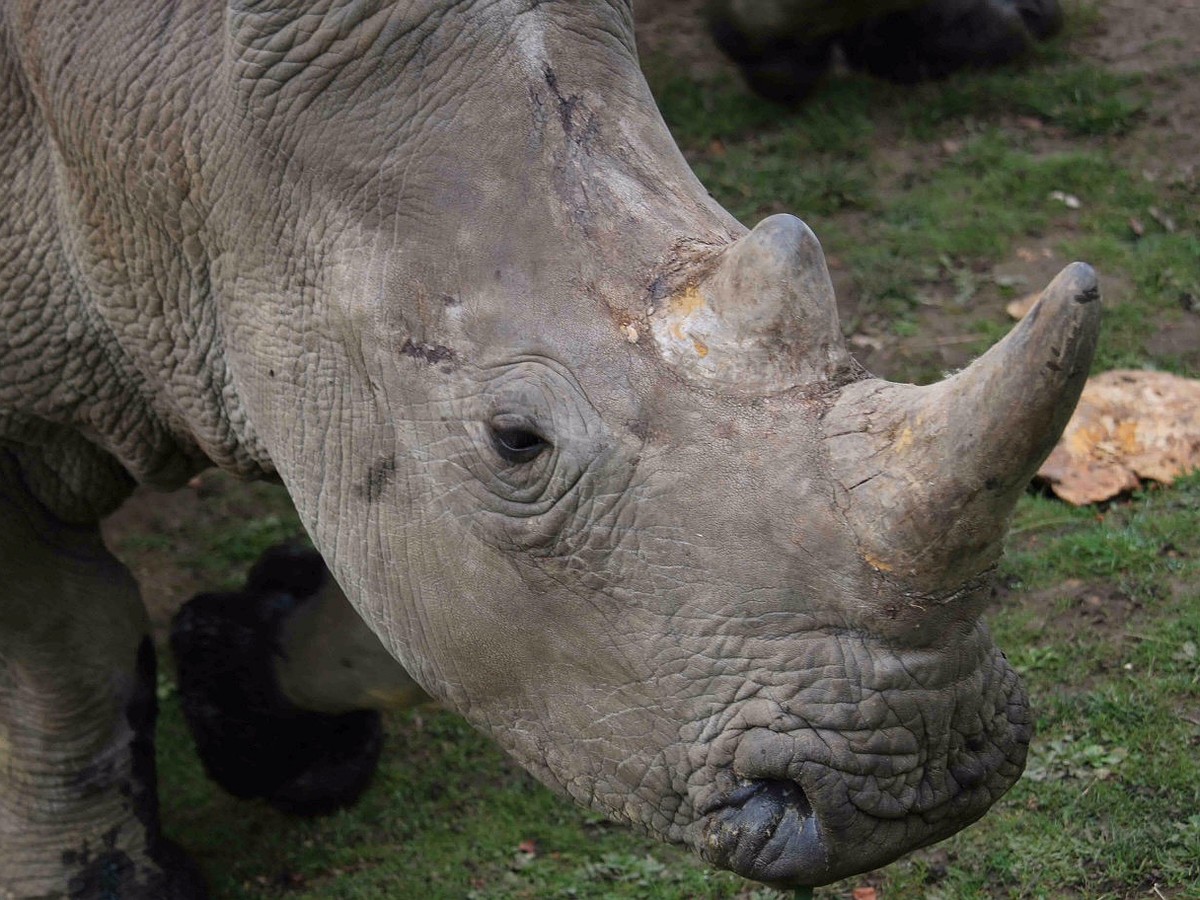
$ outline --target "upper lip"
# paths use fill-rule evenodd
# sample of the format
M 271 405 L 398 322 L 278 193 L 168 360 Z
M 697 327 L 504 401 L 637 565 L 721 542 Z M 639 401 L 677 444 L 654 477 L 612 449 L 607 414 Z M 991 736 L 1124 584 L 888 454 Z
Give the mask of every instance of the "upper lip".
M 803 788 L 793 781 L 766 779 L 742 781 L 711 799 L 703 808 L 704 824 L 701 852 L 708 860 L 749 878 L 775 884 L 818 884 L 827 880 L 829 854 L 818 820 Z

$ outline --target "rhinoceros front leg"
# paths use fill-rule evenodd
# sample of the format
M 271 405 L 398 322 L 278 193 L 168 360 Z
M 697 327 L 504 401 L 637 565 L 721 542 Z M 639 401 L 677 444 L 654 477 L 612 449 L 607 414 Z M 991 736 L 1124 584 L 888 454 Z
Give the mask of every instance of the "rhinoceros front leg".
M 96 526 L 61 523 L 30 495 L 15 464 L 0 450 L 0 703 L 0 898 L 188 898 L 205 896 L 199 875 L 182 854 L 159 834 L 154 748 L 156 708 L 155 657 L 137 587 L 127 570 L 105 549 Z
M 284 812 L 305 815 L 323 814 L 354 802 L 368 785 L 378 761 L 383 736 L 378 710 L 402 707 L 425 701 L 427 696 L 386 650 L 350 605 L 315 550 L 287 545 L 270 549 L 255 563 L 241 592 L 201 594 L 185 604 L 174 620 L 171 639 L 183 708 L 208 775 L 237 797 L 262 797 Z

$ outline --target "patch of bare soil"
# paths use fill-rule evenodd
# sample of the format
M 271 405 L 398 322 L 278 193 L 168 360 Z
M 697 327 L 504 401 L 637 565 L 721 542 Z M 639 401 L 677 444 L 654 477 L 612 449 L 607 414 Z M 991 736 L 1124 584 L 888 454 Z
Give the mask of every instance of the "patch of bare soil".
M 1152 90 L 1152 113 L 1147 124 L 1130 143 L 1152 173 L 1163 177 L 1182 176 L 1194 179 L 1200 159 L 1200 79 L 1196 78 L 1200 61 L 1200 0 L 1103 0 L 1098 26 L 1080 43 L 1081 56 L 1103 62 L 1118 71 L 1147 75 Z
M 719 74 L 737 78 L 735 67 L 719 52 L 708 31 L 704 17 L 705 0 L 635 0 L 634 9 L 639 53 L 643 55 L 661 55 L 668 58 L 683 71 L 697 78 L 708 78 Z
M 1088 582 L 1076 579 L 1069 579 L 1046 589 L 1022 594 L 1015 600 L 1023 609 L 1032 613 L 1032 624 L 1041 631 L 1067 636 L 1086 630 L 1090 637 L 1108 637 L 1120 641 L 1127 633 L 1129 623 L 1136 618 L 1143 608 L 1142 602 L 1132 599 L 1113 584 L 1102 582 Z
M 245 574 L 216 571 L 203 557 L 208 536 L 232 524 L 272 513 L 286 515 L 291 506 L 283 487 L 263 483 L 245 484 L 222 472 L 212 470 L 195 479 L 188 487 L 169 493 L 140 489 L 114 514 L 105 521 L 102 528 L 106 543 L 137 578 L 156 642 L 162 646 L 172 617 L 177 609 L 195 594 L 220 588 L 222 581 Z

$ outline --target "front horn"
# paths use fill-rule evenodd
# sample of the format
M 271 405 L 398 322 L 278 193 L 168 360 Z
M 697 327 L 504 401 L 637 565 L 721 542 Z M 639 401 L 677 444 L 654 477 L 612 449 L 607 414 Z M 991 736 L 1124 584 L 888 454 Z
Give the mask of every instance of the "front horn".
M 833 472 L 841 485 L 848 518 L 858 536 L 863 557 L 874 569 L 900 577 L 915 588 L 932 590 L 973 577 L 994 563 L 1016 501 L 1059 437 L 1074 408 L 1085 381 L 1097 341 L 1101 307 L 1096 275 L 1088 265 L 1075 262 L 1056 277 L 1027 316 L 1001 341 L 965 369 L 939 383 L 922 388 L 869 379 L 845 387 L 823 421 Z

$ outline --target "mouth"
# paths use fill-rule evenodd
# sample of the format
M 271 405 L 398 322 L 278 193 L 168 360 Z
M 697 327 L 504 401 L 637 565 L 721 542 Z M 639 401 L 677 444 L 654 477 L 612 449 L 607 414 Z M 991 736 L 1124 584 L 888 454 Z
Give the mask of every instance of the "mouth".
M 703 761 L 690 777 L 690 817 L 678 836 L 710 864 L 779 888 L 815 887 L 888 864 L 907 852 L 948 837 L 980 818 L 1020 777 L 1033 727 L 1026 694 L 1016 673 L 981 628 L 975 658 L 947 657 L 936 652 L 915 652 L 895 661 L 849 639 L 834 644 L 849 664 L 830 658 L 819 680 L 790 689 L 784 699 L 756 693 L 753 700 L 724 707 L 687 740 L 704 742 Z M 806 661 L 811 671 L 826 658 L 815 655 Z M 865 682 L 852 680 L 853 671 L 872 673 Z M 840 701 L 856 698 L 852 711 Z
M 732 789 L 716 797 L 702 812 L 706 817 L 700 849 L 702 856 L 709 862 L 750 879 L 770 884 L 792 886 L 821 884 L 829 880 L 829 851 L 811 804 L 801 786 L 791 781 L 762 779 L 742 781 Z

